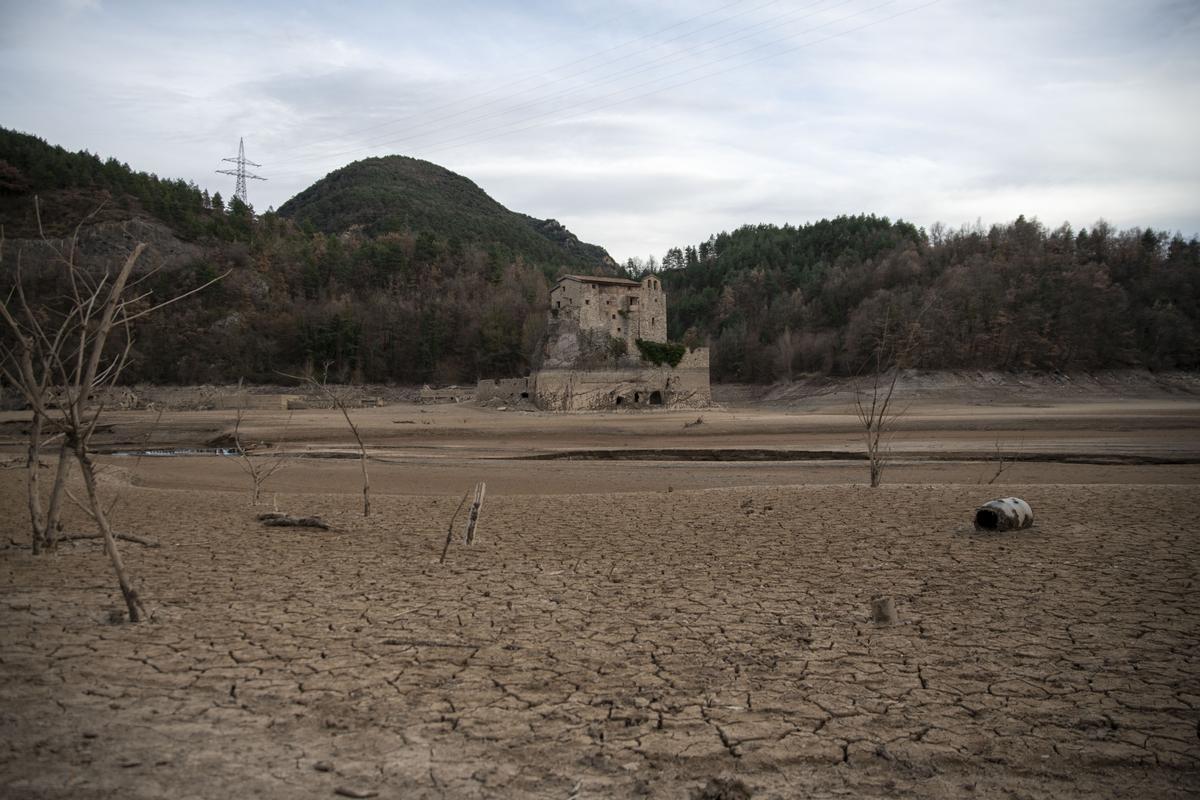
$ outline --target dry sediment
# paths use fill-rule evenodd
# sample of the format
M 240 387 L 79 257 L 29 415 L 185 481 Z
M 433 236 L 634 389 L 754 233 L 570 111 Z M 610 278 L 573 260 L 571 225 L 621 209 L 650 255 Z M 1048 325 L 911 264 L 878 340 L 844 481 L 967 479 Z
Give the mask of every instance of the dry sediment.
M 1038 510 L 1035 528 L 999 536 L 973 533 L 970 513 L 994 486 L 770 487 L 663 493 L 488 497 L 482 538 L 471 547 L 453 544 L 444 567 L 436 563 L 457 497 L 380 496 L 368 520 L 345 495 L 280 496 L 283 508 L 323 517 L 335 530 L 319 533 L 260 528 L 244 494 L 125 488 L 118 515 L 121 527 L 160 539 L 161 549 L 128 548 L 125 556 L 157 618 L 138 627 L 103 623 L 116 595 L 97 544 L 74 544 L 37 560 L 16 547 L 0 552 L 0 795 L 16 797 L 332 797 L 337 789 L 414 797 L 686 797 L 719 776 L 743 782 L 755 796 L 1189 797 L 1200 791 L 1200 623 L 1195 615 L 1200 543 L 1188 524 L 1195 488 L 1178 486 L 1004 486 Z M 900 622 L 882 627 L 870 621 L 871 597 L 892 596 Z M 6 508 L 20 508 L 19 474 L 0 473 L 0 497 Z M 3 522 L 2 539 L 24 537 L 18 514 Z

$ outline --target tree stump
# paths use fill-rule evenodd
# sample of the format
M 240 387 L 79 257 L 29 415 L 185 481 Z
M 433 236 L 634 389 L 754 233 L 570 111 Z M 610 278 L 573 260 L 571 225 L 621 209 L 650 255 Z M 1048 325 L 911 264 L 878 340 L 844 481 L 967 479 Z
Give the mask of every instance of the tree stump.
M 895 602 L 891 596 L 876 596 L 872 598 L 872 612 L 871 617 L 873 622 L 880 625 L 894 625 L 897 621 L 897 616 Z

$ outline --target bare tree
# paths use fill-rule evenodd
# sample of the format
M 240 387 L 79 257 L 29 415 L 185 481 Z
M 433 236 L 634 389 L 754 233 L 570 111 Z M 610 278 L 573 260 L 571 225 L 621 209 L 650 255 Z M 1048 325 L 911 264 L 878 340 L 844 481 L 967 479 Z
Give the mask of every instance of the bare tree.
M 153 423 L 143 436 L 142 445 L 135 459 L 131 472 L 136 474 L 148 446 L 161 421 L 163 412 L 160 408 L 157 412 Z M 67 485 L 63 485 L 62 490 L 75 506 L 94 521 L 95 516 L 90 506 L 75 495 Z M 59 532 L 55 541 L 71 541 L 103 538 L 101 533 L 63 533 Z M 159 547 L 157 542 L 127 533 L 113 533 L 114 537 L 119 540 L 132 542 L 151 547 Z M 114 495 L 105 512 L 111 520 L 114 510 L 122 498 L 122 492 L 118 491 Z M 101 473 L 101 468 L 97 468 L 97 474 Z M 69 464 L 69 459 L 63 459 Z M 63 474 L 69 474 L 69 469 Z
M 888 461 L 889 440 L 896 424 L 907 412 L 908 408 L 897 408 L 895 404 L 895 390 L 901 371 L 905 368 L 919 325 L 914 321 L 902 338 L 894 331 L 889 311 L 885 315 L 871 355 L 855 384 L 855 414 L 863 430 L 870 470 L 870 487 L 879 487 Z M 868 372 L 866 379 L 861 378 L 863 370 Z
M 21 257 L 18 253 L 14 285 L 0 306 L 0 313 L 14 342 L 0 345 L 0 373 L 9 384 L 17 389 L 32 412 L 27 449 L 27 500 L 31 523 L 31 544 L 34 554 L 39 554 L 44 546 L 52 546 L 59 527 L 62 488 L 65 484 L 69 462 L 67 456 L 69 452 L 64 432 L 60 430 L 43 439 L 52 422 L 49 417 L 52 395 L 54 352 L 63 347 L 76 322 L 74 315 L 63 315 L 56 325 L 42 318 L 28 302 L 21 279 Z M 42 449 L 59 440 L 59 455 L 47 509 L 43 510 L 40 475 Z M 0 267 L 3 267 L 4 237 L 0 231 Z
M 0 368 L 5 379 L 19 391 L 33 414 L 29 447 L 29 504 L 34 552 L 53 545 L 68 474 L 68 455 L 79 465 L 86 493 L 86 504 L 104 542 L 132 622 L 138 622 L 146 612 L 124 566 L 106 507 L 100 499 L 90 444 L 104 410 L 103 403 L 92 405 L 93 393 L 116 384 L 128 361 L 132 343 L 132 322 L 213 284 L 223 275 L 193 290 L 152 305 L 149 301 L 153 292 L 136 290 L 156 269 L 131 282 L 134 268 L 147 246 L 139 242 L 116 271 L 92 276 L 75 262 L 78 227 L 66 251 L 56 247 L 42 236 L 43 243 L 53 251 L 55 264 L 63 269 L 68 290 L 65 298 L 49 298 L 33 304 L 26 295 L 18 256 L 12 289 L 0 303 L 0 315 L 12 340 L 0 346 Z M 55 427 L 54 436 L 62 436 L 55 481 L 46 513 L 42 514 L 37 474 L 44 430 Z
M 316 377 L 311 372 L 304 376 L 299 376 L 282 373 L 285 377 L 300 381 L 313 388 L 326 397 L 342 414 L 358 446 L 360 454 L 360 464 L 362 476 L 363 512 L 364 517 L 370 517 L 370 485 L 367 467 L 367 457 L 366 449 L 358 428 L 353 421 L 341 396 L 328 385 L 328 372 L 330 363 L 326 363 L 321 378 Z
M 870 472 L 870 486 L 877 487 L 881 484 L 882 476 L 887 464 L 887 438 L 899 416 L 894 410 L 892 404 L 899 368 L 889 367 L 887 371 L 876 369 L 872 372 L 870 386 L 866 390 L 860 385 L 855 388 L 855 413 L 863 428 Z

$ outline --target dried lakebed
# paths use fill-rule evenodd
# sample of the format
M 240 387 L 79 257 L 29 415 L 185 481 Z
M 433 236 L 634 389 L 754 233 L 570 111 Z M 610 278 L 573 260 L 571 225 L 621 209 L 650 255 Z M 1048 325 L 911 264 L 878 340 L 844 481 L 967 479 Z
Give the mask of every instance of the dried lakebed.
M 0 795 L 23 798 L 335 797 L 335 792 L 409 798 L 689 796 L 717 775 L 740 779 L 755 796 L 952 797 L 1190 797 L 1200 790 L 1200 547 L 1194 521 L 1194 485 L 912 485 L 763 487 L 661 492 L 488 496 L 476 545 L 452 544 L 445 566 L 436 563 L 458 496 L 379 495 L 367 520 L 347 494 L 278 495 L 281 509 L 319 515 L 335 526 L 328 533 L 262 528 L 244 493 L 121 486 L 116 516 L 122 529 L 159 540 L 162 548 L 122 550 L 156 619 L 139 626 L 105 624 L 108 611 L 121 605 L 97 543 L 75 543 L 41 559 L 16 546 L 0 553 Z M 1000 535 L 975 534 L 969 516 L 980 501 L 1010 493 L 1029 499 L 1038 518 L 1034 529 Z M 20 472 L 0 472 L 0 501 L 13 512 L 24 506 Z M 882 627 L 868 621 L 873 595 L 894 597 L 900 624 Z M 20 513 L 8 514 L 0 540 L 27 538 Z

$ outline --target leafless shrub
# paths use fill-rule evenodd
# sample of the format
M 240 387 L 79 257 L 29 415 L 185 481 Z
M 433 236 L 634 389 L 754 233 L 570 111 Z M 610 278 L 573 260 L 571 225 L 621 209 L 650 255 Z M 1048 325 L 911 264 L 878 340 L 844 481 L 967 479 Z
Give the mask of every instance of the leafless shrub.
M 885 315 L 871 354 L 855 385 L 854 403 L 856 416 L 863 430 L 870 471 L 870 487 L 877 487 L 881 484 L 883 473 L 888 463 L 889 441 L 897 423 L 908 411 L 907 407 L 897 408 L 895 404 L 895 391 L 901 371 L 906 367 L 919 327 L 919 321 L 912 322 L 902 334 L 895 330 L 889 311 Z
M 987 460 L 987 465 L 992 474 L 985 480 L 981 479 L 980 484 L 991 485 L 997 482 L 1013 465 L 1021 457 L 1020 446 L 1011 452 L 1006 452 L 1000 438 L 996 438 L 994 445 L 994 450 Z
M 240 404 L 236 411 L 235 423 L 232 435 L 239 466 L 251 481 L 252 487 L 252 505 L 258 506 L 263 484 L 287 465 L 286 454 L 281 444 L 273 453 L 261 458 L 251 455 L 241 436 L 241 426 L 244 416 L 244 407 Z M 292 418 L 290 413 L 283 432 L 285 441 Z M 242 381 L 239 381 L 238 388 L 239 398 L 241 395 Z

